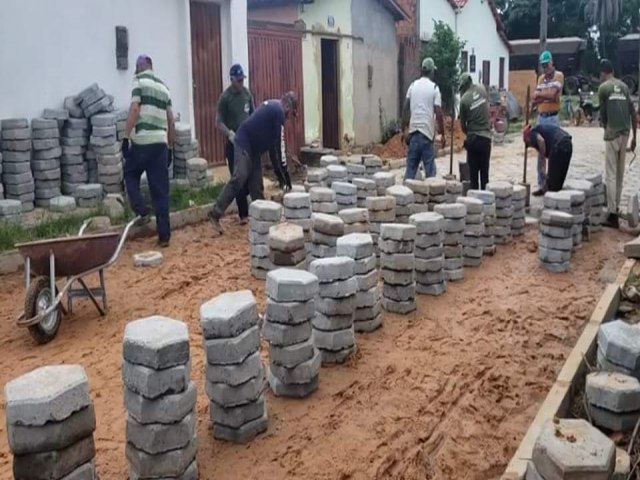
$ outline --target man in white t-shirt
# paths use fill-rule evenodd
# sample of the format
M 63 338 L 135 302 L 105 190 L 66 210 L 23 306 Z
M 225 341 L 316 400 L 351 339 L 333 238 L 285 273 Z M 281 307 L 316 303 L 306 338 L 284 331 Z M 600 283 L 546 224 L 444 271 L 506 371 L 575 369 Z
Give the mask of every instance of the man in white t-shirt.
M 433 145 L 435 138 L 435 122 L 437 118 L 438 127 L 442 135 L 441 139 L 443 149 L 446 144 L 444 132 L 444 118 L 441 106 L 441 95 L 438 87 L 433 80 L 436 67 L 432 58 L 428 57 L 422 61 L 422 77 L 412 83 L 408 89 L 403 114 L 403 127 L 405 139 L 409 145 L 405 175 L 405 179 L 415 179 L 421 161 L 427 177 L 436 176 L 435 154 Z

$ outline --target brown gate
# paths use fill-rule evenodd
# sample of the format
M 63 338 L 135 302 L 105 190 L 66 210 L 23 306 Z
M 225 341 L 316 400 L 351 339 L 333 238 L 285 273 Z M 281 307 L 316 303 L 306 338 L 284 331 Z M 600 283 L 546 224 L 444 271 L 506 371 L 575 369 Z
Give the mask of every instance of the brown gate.
M 340 149 L 340 144 L 339 99 L 339 77 L 338 68 L 339 64 L 338 59 L 338 41 L 330 39 L 322 39 L 321 40 L 322 98 L 322 123 L 323 127 L 322 134 L 324 148 L 329 148 Z
M 195 130 L 200 146 L 200 153 L 210 164 L 224 164 L 224 138 L 215 128 L 215 115 L 218 99 L 222 92 L 220 6 L 212 2 L 203 2 L 191 1 L 190 6 L 192 57 L 194 114 L 195 118 Z
M 302 32 L 293 26 L 254 21 L 249 23 L 248 35 L 249 67 L 248 75 L 250 80 L 250 88 L 255 99 L 256 105 L 267 99 L 280 98 L 282 94 L 290 90 L 296 93 L 298 100 L 298 117 L 287 120 L 285 130 L 287 150 L 290 154 L 297 157 L 304 142 L 304 119 L 303 96 L 302 59 Z

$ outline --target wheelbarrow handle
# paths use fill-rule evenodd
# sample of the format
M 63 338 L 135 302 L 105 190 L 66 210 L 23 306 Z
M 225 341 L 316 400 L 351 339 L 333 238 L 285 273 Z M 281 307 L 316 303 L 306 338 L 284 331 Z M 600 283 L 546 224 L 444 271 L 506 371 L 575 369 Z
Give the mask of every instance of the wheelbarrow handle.
M 137 216 L 127 223 L 120 237 L 120 239 L 116 249 L 109 261 L 103 266 L 98 269 L 103 269 L 108 267 L 116 261 L 120 255 L 127 238 L 132 227 L 140 220 L 141 216 Z

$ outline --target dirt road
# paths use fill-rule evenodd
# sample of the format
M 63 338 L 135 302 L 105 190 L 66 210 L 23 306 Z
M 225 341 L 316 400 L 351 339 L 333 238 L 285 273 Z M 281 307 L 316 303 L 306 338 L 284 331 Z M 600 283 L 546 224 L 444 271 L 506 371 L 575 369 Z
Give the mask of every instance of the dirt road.
M 536 230 L 529 228 L 526 238 L 504 248 L 477 269 L 467 269 L 465 281 L 450 285 L 449 293 L 439 298 L 419 297 L 419 311 L 405 317 L 386 315 L 384 328 L 373 334 L 358 337 L 359 354 L 346 365 L 322 369 L 319 391 L 307 400 L 286 400 L 268 395 L 269 431 L 246 447 L 213 440 L 208 425 L 208 405 L 204 390 L 204 370 L 198 314 L 199 304 L 225 291 L 250 288 L 264 306 L 264 283 L 249 277 L 247 233 L 236 225 L 221 239 L 212 239 L 207 224 L 175 232 L 172 245 L 165 253 L 165 263 L 156 270 L 133 269 L 131 254 L 151 248 L 152 240 L 137 241 L 128 246 L 121 261 L 106 274 L 112 309 L 106 318 L 100 318 L 90 304 L 79 305 L 72 318 L 65 319 L 57 338 L 46 346 L 36 346 L 26 331 L 15 328 L 12 321 L 24 298 L 20 275 L 1 277 L 0 306 L 0 379 L 3 383 L 42 364 L 79 363 L 86 368 L 97 413 L 97 463 L 101 480 L 126 479 L 125 421 L 120 374 L 122 332 L 127 322 L 152 314 L 163 314 L 189 323 L 194 379 L 198 386 L 198 460 L 202 479 L 423 479 L 495 479 L 504 468 L 580 332 L 607 281 L 612 281 L 623 260 L 622 243 L 629 238 L 618 232 L 601 232 L 574 255 L 571 274 L 553 275 L 539 267 L 535 251 Z M 0 478 L 11 478 L 11 458 L 6 441 L 4 409 L 0 414 Z

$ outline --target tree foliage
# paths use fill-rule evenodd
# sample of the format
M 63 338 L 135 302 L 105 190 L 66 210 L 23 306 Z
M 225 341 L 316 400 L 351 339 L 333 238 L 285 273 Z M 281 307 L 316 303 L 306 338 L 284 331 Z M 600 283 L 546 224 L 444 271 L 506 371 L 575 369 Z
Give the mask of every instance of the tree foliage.
M 457 89 L 458 76 L 460 72 L 459 65 L 460 54 L 466 43 L 456 36 L 454 32 L 449 25 L 441 21 L 434 22 L 434 32 L 432 38 L 424 47 L 421 58 L 432 57 L 437 68 L 435 76 L 435 81 L 441 91 L 443 106 L 447 112 L 452 109 L 454 98 L 454 89 Z

